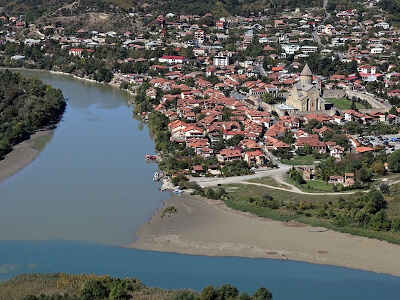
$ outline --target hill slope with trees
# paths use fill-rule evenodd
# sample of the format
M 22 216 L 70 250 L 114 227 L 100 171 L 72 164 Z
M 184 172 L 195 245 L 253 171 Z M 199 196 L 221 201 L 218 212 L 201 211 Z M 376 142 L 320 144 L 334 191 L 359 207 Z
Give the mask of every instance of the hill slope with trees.
M 0 74 L 0 158 L 12 150 L 12 146 L 25 139 L 38 130 L 59 120 L 60 117 L 64 111 L 66 104 L 62 94 L 61 90 L 54 88 L 38 79 L 32 78 L 27 78 L 18 73 L 6 70 Z

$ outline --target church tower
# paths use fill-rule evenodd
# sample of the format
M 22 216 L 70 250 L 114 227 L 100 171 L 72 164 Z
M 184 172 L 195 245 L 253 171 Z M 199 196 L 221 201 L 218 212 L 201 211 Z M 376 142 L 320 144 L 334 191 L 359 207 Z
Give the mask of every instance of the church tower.
M 313 80 L 313 74 L 307 63 L 306 64 L 302 71 L 300 75 L 300 80 L 302 85 L 304 86 L 310 84 L 312 84 Z

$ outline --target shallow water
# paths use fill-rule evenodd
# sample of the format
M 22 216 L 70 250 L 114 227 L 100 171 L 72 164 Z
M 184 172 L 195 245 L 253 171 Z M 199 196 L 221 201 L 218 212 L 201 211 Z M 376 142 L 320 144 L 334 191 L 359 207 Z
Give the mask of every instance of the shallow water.
M 157 165 L 144 163 L 144 155 L 154 153 L 154 145 L 147 128 L 132 118 L 132 108 L 127 105 L 130 98 L 128 94 L 106 85 L 87 82 L 67 76 L 38 72 L 28 72 L 63 90 L 65 98 L 69 98 L 66 111 L 52 138 L 36 160 L 22 171 L 0 185 L 0 280 L 4 280 L 14 275 L 29 272 L 52 272 L 108 274 L 121 277 L 132 276 L 142 279 L 145 284 L 168 288 L 191 288 L 199 290 L 208 285 L 232 284 L 251 293 L 261 285 L 267 286 L 274 294 L 274 299 L 395 299 L 400 285 L 400 278 L 388 275 L 329 266 L 314 265 L 302 262 L 228 257 L 206 257 L 144 251 L 115 247 L 134 240 L 134 230 L 148 219 L 161 205 L 161 200 L 167 198 L 168 194 L 157 191 L 160 184 L 151 181 Z

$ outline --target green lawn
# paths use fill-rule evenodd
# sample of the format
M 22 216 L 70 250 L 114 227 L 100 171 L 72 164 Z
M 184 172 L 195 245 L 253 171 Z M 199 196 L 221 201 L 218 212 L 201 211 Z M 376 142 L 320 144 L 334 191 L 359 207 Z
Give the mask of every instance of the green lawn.
M 295 156 L 293 159 L 289 160 L 284 159 L 280 161 L 284 164 L 293 165 L 312 165 L 316 160 L 314 156 L 310 154 L 311 155 L 299 156 Z
M 345 98 L 325 98 L 326 102 L 332 103 L 336 108 L 343 110 L 350 109 L 351 107 L 352 101 Z M 356 108 L 359 109 L 365 109 L 365 106 L 360 103 L 357 103 L 356 101 Z
M 306 181 L 306 184 L 301 185 L 296 182 L 288 176 L 287 175 L 287 179 L 288 183 L 297 187 L 301 190 L 308 193 L 313 193 L 313 192 L 317 193 L 322 192 L 334 192 L 333 190 L 333 186 L 323 181 L 318 179 Z
M 324 181 L 320 180 L 310 180 L 304 185 L 303 185 L 305 188 L 305 190 L 309 190 L 311 193 L 313 190 L 316 191 L 329 192 L 333 192 L 333 186 Z M 308 189 L 308 186 L 310 186 L 310 189 Z

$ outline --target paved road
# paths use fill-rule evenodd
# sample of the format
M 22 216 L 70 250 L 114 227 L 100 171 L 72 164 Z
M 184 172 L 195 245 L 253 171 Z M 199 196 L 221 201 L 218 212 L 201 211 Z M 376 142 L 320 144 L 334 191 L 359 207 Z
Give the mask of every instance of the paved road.
M 365 99 L 371 105 L 373 109 L 384 109 L 385 111 L 389 111 L 392 107 L 390 103 L 379 98 L 372 94 L 366 94 L 362 92 L 347 90 L 346 92 L 349 98 L 352 98 L 354 95 L 356 98 Z
M 268 75 L 262 65 L 262 62 L 260 62 L 260 63 L 254 66 L 260 73 L 262 77 L 263 76 L 267 77 Z
M 316 30 L 313 30 L 312 32 L 312 36 L 315 42 L 321 47 L 323 47 L 323 45 L 318 34 Z

